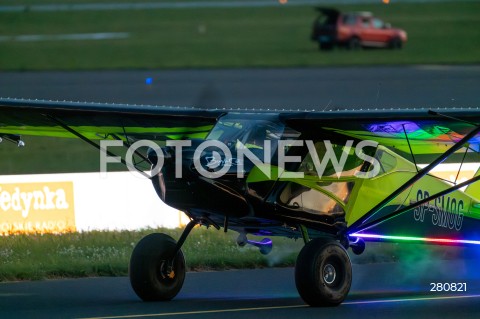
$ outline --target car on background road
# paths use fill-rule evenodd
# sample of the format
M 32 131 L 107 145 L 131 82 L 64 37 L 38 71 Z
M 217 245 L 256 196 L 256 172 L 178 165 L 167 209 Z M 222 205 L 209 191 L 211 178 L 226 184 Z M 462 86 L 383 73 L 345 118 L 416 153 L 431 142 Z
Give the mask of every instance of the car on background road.
M 401 49 L 407 40 L 407 35 L 406 31 L 396 28 L 392 28 L 390 24 L 384 22 L 369 12 L 356 12 L 344 13 L 332 8 L 322 8 L 320 7 L 315 9 L 320 12 L 318 16 L 315 20 L 312 29 L 311 40 L 318 42 L 320 50 L 329 50 L 337 46 L 349 49 L 358 49 L 364 47 L 384 47 L 394 49 Z

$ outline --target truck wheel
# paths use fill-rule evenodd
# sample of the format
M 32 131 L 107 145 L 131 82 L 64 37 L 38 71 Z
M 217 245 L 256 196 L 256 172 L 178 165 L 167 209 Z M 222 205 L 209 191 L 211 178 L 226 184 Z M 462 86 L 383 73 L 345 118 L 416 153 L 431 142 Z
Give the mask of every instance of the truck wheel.
M 347 46 L 346 46 L 348 50 L 357 50 L 361 48 L 361 43 L 359 38 L 354 36 L 355 37 L 350 38 L 347 43 Z
M 319 43 L 319 49 L 323 51 L 328 51 L 333 49 L 333 44 L 331 43 Z
M 390 49 L 401 49 L 402 47 L 402 42 L 400 38 L 396 37 L 397 38 L 394 38 L 390 41 L 389 46 Z

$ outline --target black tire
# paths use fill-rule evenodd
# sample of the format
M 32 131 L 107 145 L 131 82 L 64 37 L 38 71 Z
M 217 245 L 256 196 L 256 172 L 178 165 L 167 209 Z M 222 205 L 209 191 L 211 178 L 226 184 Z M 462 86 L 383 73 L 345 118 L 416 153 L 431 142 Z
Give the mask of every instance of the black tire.
M 173 259 L 172 264 L 172 257 L 176 245 L 176 241 L 168 235 L 160 233 L 155 233 L 145 236 L 135 247 L 130 258 L 129 273 L 130 281 L 133 289 L 140 298 L 145 301 L 165 301 L 170 300 L 176 296 L 182 287 L 185 277 L 186 270 L 185 265 L 185 260 L 182 251 L 179 251 Z
M 389 44 L 389 48 L 394 50 L 395 49 L 401 49 L 402 47 L 402 42 L 400 38 L 396 37 L 391 40 Z
M 357 242 L 351 244 L 350 246 L 351 248 L 353 253 L 357 255 L 360 255 L 365 251 L 366 245 L 364 241 L 358 237 Z
M 316 307 L 323 306 L 336 306 L 342 303 L 350 290 L 352 278 L 352 268 L 350 259 L 345 249 L 338 243 L 332 240 L 328 241 L 324 239 L 314 239 L 305 245 L 299 254 L 295 268 L 295 280 L 297 289 L 301 297 L 308 305 Z
M 322 51 L 329 51 L 333 50 L 333 44 L 331 43 L 320 42 L 319 45 L 319 49 Z
M 349 39 L 346 44 L 346 48 L 349 50 L 359 50 L 361 47 L 361 43 L 359 38 L 355 36 Z

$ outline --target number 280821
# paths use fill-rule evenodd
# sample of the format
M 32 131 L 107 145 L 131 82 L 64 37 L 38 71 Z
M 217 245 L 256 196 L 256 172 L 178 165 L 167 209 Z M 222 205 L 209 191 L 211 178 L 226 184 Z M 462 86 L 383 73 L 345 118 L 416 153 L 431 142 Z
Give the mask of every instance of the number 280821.
M 456 282 L 450 283 L 439 283 L 431 282 L 430 285 L 430 291 L 433 292 L 466 292 L 467 290 L 467 284 L 465 283 L 454 283 Z

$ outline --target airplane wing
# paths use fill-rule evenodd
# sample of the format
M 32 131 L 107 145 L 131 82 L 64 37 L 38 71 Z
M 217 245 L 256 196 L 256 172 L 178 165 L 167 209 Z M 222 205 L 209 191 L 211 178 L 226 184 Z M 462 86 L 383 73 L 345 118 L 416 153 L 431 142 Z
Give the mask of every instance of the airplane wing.
M 71 102 L 21 100 L 17 99 L 0 99 L 0 133 L 4 134 L 49 136 L 54 137 L 76 137 L 72 130 L 91 140 L 105 139 L 109 136 L 117 136 L 123 139 L 127 136 L 146 139 L 177 139 L 202 138 L 206 136 L 217 120 L 224 112 L 220 111 L 208 111 L 182 107 L 111 104 Z
M 466 135 L 480 125 L 480 108 L 469 109 L 447 109 L 434 111 L 425 109 L 378 109 L 314 112 L 303 114 L 286 114 L 284 118 L 286 123 L 293 128 L 313 135 L 334 133 L 340 135 L 360 140 L 371 140 L 385 146 L 404 153 L 412 153 L 416 155 L 433 154 L 442 154 Z M 473 151 L 479 151 L 480 133 L 470 140 L 469 148 Z
M 181 107 L 112 104 L 4 99 L 0 99 L 0 133 L 5 134 L 53 136 L 58 137 L 75 137 L 74 131 L 91 140 L 107 138 L 109 136 L 117 136 L 124 140 L 125 136 L 146 139 L 179 139 L 204 138 L 219 118 L 229 112 L 249 113 L 254 120 L 255 114 L 268 112 L 279 114 L 279 119 L 288 126 L 307 136 L 325 137 L 326 140 L 333 135 L 363 140 L 372 140 L 398 151 L 417 155 L 428 154 L 442 154 L 480 124 L 480 108 L 450 109 L 430 111 L 426 109 L 381 109 L 329 111 L 306 111 L 219 109 L 209 110 Z M 480 134 L 476 134 L 470 141 L 470 149 L 479 152 Z

